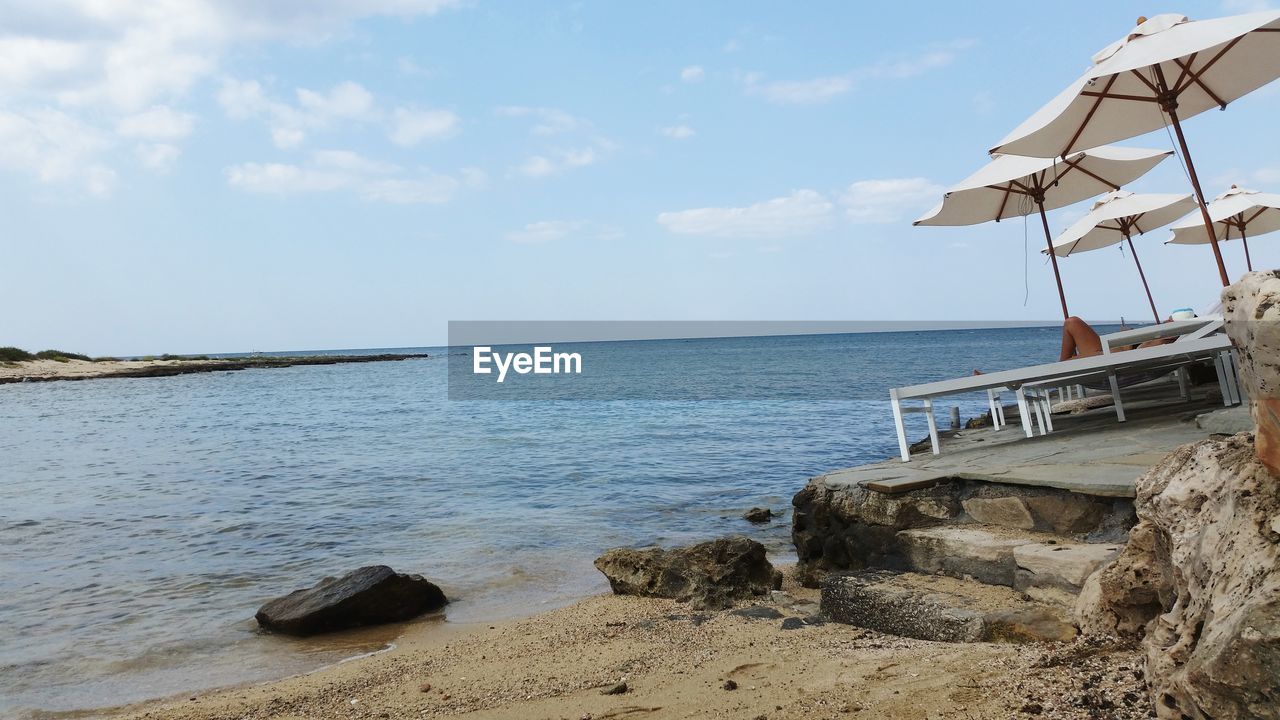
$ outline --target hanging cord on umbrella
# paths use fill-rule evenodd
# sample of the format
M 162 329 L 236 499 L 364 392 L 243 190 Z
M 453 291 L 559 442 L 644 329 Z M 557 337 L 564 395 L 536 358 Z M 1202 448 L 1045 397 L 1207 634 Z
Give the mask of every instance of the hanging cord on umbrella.
M 1177 158 L 1187 180 L 1189 185 L 1193 184 L 1191 180 L 1190 173 L 1185 160 L 1179 151 L 1168 122 L 1166 113 L 1157 104 L 1157 111 L 1159 115 L 1163 126 L 1174 154 Z M 1154 65 L 1148 70 L 1152 85 L 1154 86 L 1158 83 L 1154 70 Z

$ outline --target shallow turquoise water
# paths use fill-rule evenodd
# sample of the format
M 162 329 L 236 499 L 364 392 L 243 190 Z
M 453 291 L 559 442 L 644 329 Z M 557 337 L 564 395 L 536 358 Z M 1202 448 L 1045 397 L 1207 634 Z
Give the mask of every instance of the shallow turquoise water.
M 390 633 L 377 631 L 318 641 L 296 641 L 257 633 L 251 616 L 263 600 L 362 564 L 383 563 L 435 579 L 453 599 L 448 619 L 462 621 L 531 613 L 607 588 L 590 563 L 601 550 L 615 545 L 676 544 L 741 531 L 768 543 L 777 561 L 789 553 L 787 522 L 758 529 L 737 518 L 753 504 L 784 508 L 809 475 L 892 456 L 896 448 L 886 400 L 887 387 L 1054 359 L 1059 330 L 1036 328 L 725 340 L 752 357 L 784 358 L 731 371 L 739 399 L 724 401 L 574 401 L 464 402 L 448 400 L 444 359 L 203 374 L 164 378 L 0 385 L 0 638 L 0 716 L 95 707 L 303 671 L 385 642 Z M 804 400 L 749 399 L 784 397 L 796 383 L 831 387 Z M 985 408 L 983 396 L 960 399 L 966 418 Z M 663 377 L 641 376 L 634 382 L 663 383 Z

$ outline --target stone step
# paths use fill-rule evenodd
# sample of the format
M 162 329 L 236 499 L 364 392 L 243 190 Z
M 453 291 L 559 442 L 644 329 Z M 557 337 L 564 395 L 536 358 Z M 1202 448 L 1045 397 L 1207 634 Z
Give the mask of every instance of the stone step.
M 1015 530 L 1006 527 L 969 524 L 931 527 L 898 531 L 897 536 L 903 549 L 906 569 L 921 573 L 936 574 L 975 580 L 982 583 L 1012 587 L 1034 600 L 1071 606 L 1087 577 L 1118 554 L 1123 545 L 1108 543 L 1084 543 L 1067 541 L 1056 535 Z
M 1062 608 L 1029 600 L 1015 590 L 945 576 L 878 570 L 830 574 L 821 585 L 821 610 L 827 619 L 904 637 L 943 642 L 1068 642 L 1077 635 L 1076 627 L 1066 619 L 1067 612 Z

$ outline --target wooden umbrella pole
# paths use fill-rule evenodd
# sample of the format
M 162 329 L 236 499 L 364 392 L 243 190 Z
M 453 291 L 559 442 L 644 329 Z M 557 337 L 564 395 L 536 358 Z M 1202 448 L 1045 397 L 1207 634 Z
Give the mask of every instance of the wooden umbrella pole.
M 1037 205 L 1042 222 L 1048 248 L 1048 253 L 1052 264 L 1063 314 L 1064 320 L 1068 318 L 1069 314 L 1063 286 L 1057 261 L 1054 251 L 1052 238 L 1043 204 L 1043 196 L 1039 195 L 1034 198 Z
M 1246 234 L 1242 226 L 1241 233 L 1241 238 L 1244 248 L 1246 259 L 1247 267 L 1250 272 L 1253 271 L 1247 240 Z
M 1157 324 L 1161 323 L 1161 319 L 1154 303 L 1153 298 L 1142 267 L 1131 238 L 1126 231 L 1123 235 L 1129 246 L 1141 280 L 1143 284 L 1154 319 Z
M 1158 100 L 1162 109 L 1170 118 L 1201 213 L 1205 228 L 1208 234 L 1222 283 L 1224 287 L 1230 283 L 1206 201 L 1193 163 L 1177 113 L 1177 95 L 1168 88 L 1163 72 L 1159 64 L 1155 64 L 1154 69 L 1161 93 Z

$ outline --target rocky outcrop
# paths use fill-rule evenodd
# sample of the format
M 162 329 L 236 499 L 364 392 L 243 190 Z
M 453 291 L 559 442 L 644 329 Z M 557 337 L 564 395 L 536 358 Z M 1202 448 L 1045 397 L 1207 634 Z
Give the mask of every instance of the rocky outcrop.
M 304 636 L 361 626 L 403 621 L 441 609 L 448 601 L 439 587 L 420 576 L 397 573 L 388 566 L 365 566 L 338 578 L 325 578 L 315 585 L 269 601 L 257 611 L 256 620 L 263 628 L 291 635 Z
M 1091 578 L 1077 605 L 1077 620 L 1084 631 L 1141 635 L 1157 713 L 1161 718 L 1280 718 L 1280 483 L 1255 456 L 1251 438 L 1244 433 L 1225 440 L 1200 442 L 1180 448 L 1138 480 L 1138 522 L 1129 545 L 1115 562 Z
M 812 479 L 793 499 L 792 539 L 797 550 L 799 575 L 803 583 L 815 588 L 826 573 L 873 568 L 911 570 L 913 552 L 918 551 L 917 537 L 900 532 L 947 525 L 983 524 L 1025 531 L 1044 532 L 1092 542 L 1111 542 L 1123 539 L 1134 520 L 1131 502 L 1124 498 L 1095 497 L 1054 489 L 957 480 L 895 494 L 881 493 L 853 484 L 834 483 L 820 477 Z
M 1222 300 L 1227 332 L 1237 350 L 1242 383 L 1251 403 L 1251 409 L 1256 429 L 1256 446 L 1259 459 L 1275 475 L 1280 476 L 1280 270 L 1249 273 L 1223 291 Z
M 760 524 L 770 522 L 775 515 L 770 508 L 753 507 L 744 513 L 742 518 L 750 522 Z
M 690 602 L 695 609 L 719 609 L 728 607 L 738 600 L 766 594 L 781 587 L 782 575 L 768 562 L 764 545 L 742 536 L 733 536 L 682 548 L 666 550 L 657 548 L 634 549 L 628 548 L 611 549 L 595 560 L 595 566 L 606 576 L 614 593 L 675 599 Z
M 1280 271 L 1250 273 L 1223 292 L 1226 328 L 1239 354 L 1242 385 L 1251 399 L 1257 438 L 1247 433 L 1182 446 L 1138 480 L 1135 504 L 1139 520 L 1122 555 L 1089 579 L 1077 602 L 1076 617 L 1083 632 L 1141 637 L 1157 716 L 1162 718 L 1191 719 L 1280 718 L 1280 396 Z

